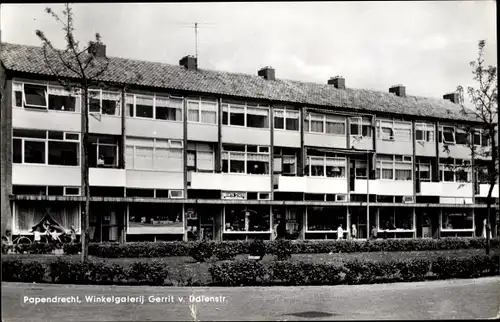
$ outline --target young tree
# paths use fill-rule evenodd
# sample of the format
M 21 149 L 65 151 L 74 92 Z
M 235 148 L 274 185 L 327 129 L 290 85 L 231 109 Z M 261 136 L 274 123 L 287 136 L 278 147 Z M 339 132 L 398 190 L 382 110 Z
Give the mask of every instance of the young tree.
M 484 50 L 486 42 L 482 39 L 478 44 L 478 56 L 476 60 L 469 63 L 472 68 L 473 80 L 478 84 L 474 87 L 470 86 L 465 89 L 461 86 L 457 86 L 457 92 L 463 115 L 476 117 L 480 124 L 474 128 L 470 126 L 464 126 L 464 130 L 467 134 L 467 143 L 471 151 L 472 167 L 472 174 L 476 176 L 476 179 L 489 185 L 488 193 L 486 199 L 487 206 L 486 227 L 486 254 L 489 254 L 490 250 L 491 220 L 496 220 L 496 213 L 498 209 L 492 213 L 491 208 L 498 196 L 491 196 L 495 185 L 498 184 L 498 177 L 499 153 L 497 137 L 498 133 L 498 103 L 497 80 L 497 67 L 490 65 L 486 66 L 484 62 Z M 464 92 L 467 92 L 469 98 L 472 105 L 470 108 L 464 105 Z
M 70 5 L 65 3 L 62 18 L 51 9 L 46 7 L 46 12 L 61 24 L 65 37 L 66 47 L 63 51 L 55 48 L 52 43 L 41 30 L 36 30 L 36 34 L 42 42 L 44 57 L 44 62 L 50 71 L 57 79 L 60 84 L 72 95 L 81 95 L 83 99 L 81 106 L 82 120 L 82 128 L 81 143 L 82 147 L 81 164 L 83 172 L 84 200 L 81 217 L 81 224 L 82 262 L 88 258 L 89 226 L 89 217 L 90 199 L 88 151 L 89 119 L 89 106 L 93 96 L 89 88 L 105 88 L 111 86 L 117 86 L 125 90 L 128 84 L 142 78 L 140 74 L 135 74 L 123 83 L 104 82 L 100 81 L 107 70 L 110 62 L 108 58 L 99 53 L 99 47 L 102 43 L 100 35 L 96 33 L 94 41 L 89 41 L 85 48 L 80 48 L 80 44 L 74 37 L 74 22 L 73 13 Z M 105 113 L 102 109 L 103 107 L 99 106 L 101 112 Z

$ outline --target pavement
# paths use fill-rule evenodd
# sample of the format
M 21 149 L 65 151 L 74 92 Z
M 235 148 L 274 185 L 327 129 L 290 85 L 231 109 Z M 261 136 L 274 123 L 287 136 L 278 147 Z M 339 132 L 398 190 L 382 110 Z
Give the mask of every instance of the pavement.
M 500 310 L 500 276 L 476 279 L 348 286 L 262 287 L 168 287 L 125 286 L 63 285 L 48 284 L 2 283 L 2 321 L 108 321 L 113 320 L 194 321 L 193 314 L 198 321 L 260 320 L 275 321 L 298 320 L 365 320 L 388 319 L 484 319 L 498 317 Z M 62 301 L 63 298 L 77 303 L 28 303 L 33 301 L 51 300 Z M 95 296 L 102 299 L 102 295 L 112 303 L 97 303 L 90 301 L 90 297 Z M 194 302 L 190 304 L 190 296 L 194 296 Z

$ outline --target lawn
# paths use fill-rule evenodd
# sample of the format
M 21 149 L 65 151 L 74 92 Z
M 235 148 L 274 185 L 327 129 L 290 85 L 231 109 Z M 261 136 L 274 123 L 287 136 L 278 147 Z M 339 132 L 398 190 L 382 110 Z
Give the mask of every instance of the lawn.
M 118 263 L 126 267 L 132 263 L 138 261 L 143 261 L 148 262 L 154 260 L 159 260 L 165 263 L 169 267 L 171 281 L 175 285 L 189 285 L 194 282 L 197 285 L 208 285 L 211 281 L 211 277 L 208 268 L 210 264 L 213 260 L 206 263 L 197 263 L 193 258 L 186 256 L 167 257 L 157 258 L 102 258 L 90 256 L 89 259 L 96 262 L 105 261 L 112 263 Z M 463 249 L 459 250 L 432 251 L 396 252 L 377 252 L 355 253 L 315 254 L 294 254 L 292 260 L 322 263 L 334 262 L 356 258 L 377 261 L 393 259 L 425 258 L 432 259 L 440 256 L 449 257 L 468 257 L 485 254 L 484 249 Z M 29 261 L 34 260 L 44 263 L 49 263 L 60 257 L 74 261 L 80 261 L 80 255 L 28 255 L 10 254 L 3 256 L 3 259 L 17 259 Z M 268 263 L 274 260 L 274 256 L 270 255 L 266 255 L 262 262 Z M 500 254 L 500 249 L 492 249 L 492 254 Z M 236 259 L 244 259 L 248 255 L 238 255 Z

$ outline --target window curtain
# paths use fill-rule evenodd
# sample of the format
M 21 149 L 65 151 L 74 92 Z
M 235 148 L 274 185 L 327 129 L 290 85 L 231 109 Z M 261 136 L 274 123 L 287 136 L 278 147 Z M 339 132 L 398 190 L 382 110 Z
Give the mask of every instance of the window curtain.
M 327 121 L 326 124 L 326 133 L 335 134 L 345 134 L 345 123 L 333 122 Z
M 250 161 L 256 161 L 269 162 L 269 155 L 263 154 L 258 154 L 248 153 L 247 156 L 247 160 Z
M 23 205 L 17 205 L 16 220 L 15 226 L 17 231 L 26 231 L 31 232 L 33 226 L 41 221 L 45 215 L 45 209 L 30 207 Z
M 202 110 L 201 113 L 201 121 L 202 123 L 213 124 L 217 124 L 217 113 L 214 111 L 210 111 Z
M 66 230 L 69 230 L 73 225 L 76 231 L 80 230 L 79 211 L 78 206 L 67 206 L 63 207 L 51 208 L 49 213 L 53 220 L 61 227 Z
M 199 122 L 200 121 L 199 116 L 199 103 L 197 102 L 188 102 L 188 121 L 197 122 Z
M 311 121 L 311 125 L 310 132 L 324 133 L 323 128 L 324 123 L 323 120 L 312 119 Z

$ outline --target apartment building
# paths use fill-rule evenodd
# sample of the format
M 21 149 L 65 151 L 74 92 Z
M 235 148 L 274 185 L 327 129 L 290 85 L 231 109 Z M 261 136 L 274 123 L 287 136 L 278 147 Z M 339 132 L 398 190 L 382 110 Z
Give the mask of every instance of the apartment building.
M 403 85 L 391 86 L 386 93 L 348 88 L 343 77 L 334 77 L 320 85 L 276 78 L 274 68 L 266 67 L 251 75 L 198 69 L 196 57 L 187 56 L 181 59 L 178 66 L 110 57 L 109 70 L 100 77 L 106 88 L 93 88 L 89 104 L 90 234 L 93 241 L 187 240 L 196 239 L 230 240 L 241 239 L 274 239 L 279 226 L 290 239 L 336 239 L 339 224 L 345 230 L 356 227 L 358 238 L 367 238 L 374 227 L 389 238 L 416 238 L 481 235 L 486 212 L 484 201 L 489 187 L 481 176 L 471 170 L 471 153 L 468 138 L 481 149 L 489 149 L 489 141 L 479 130 L 471 135 L 462 131 L 463 125 L 480 126 L 474 119 L 462 115 L 455 94 L 444 95 L 442 99 L 408 96 Z M 41 47 L 2 43 L 1 55 L 2 99 L 1 116 L 2 232 L 9 228 L 14 234 L 30 235 L 34 225 L 47 217 L 66 228 L 73 226 L 79 231 L 83 197 L 82 140 L 82 97 L 63 89 L 45 64 Z M 106 45 L 98 44 L 97 53 L 106 56 Z M 498 197 L 498 184 L 492 194 Z

